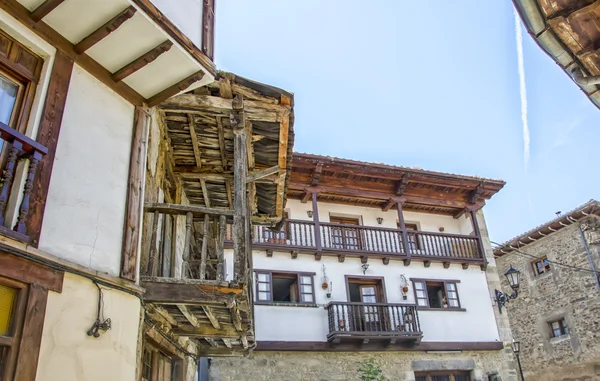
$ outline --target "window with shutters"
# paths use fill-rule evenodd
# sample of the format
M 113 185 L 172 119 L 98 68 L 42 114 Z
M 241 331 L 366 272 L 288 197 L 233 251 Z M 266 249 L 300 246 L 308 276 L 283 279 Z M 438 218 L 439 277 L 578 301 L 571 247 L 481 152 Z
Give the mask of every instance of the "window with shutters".
M 420 310 L 421 309 L 461 310 L 462 310 L 458 293 L 458 280 L 437 280 L 415 279 L 411 279 L 413 283 L 413 287 L 415 294 L 415 299 Z
M 564 318 L 561 318 L 561 319 L 554 321 L 548 323 L 550 327 L 552 337 L 558 337 L 566 335 L 569 333 L 569 329 L 566 322 Z
M 291 272 L 287 272 L 263 270 L 256 270 L 256 304 L 281 303 L 298 304 L 315 305 L 314 284 L 314 277 L 315 273 Z
M 415 381 L 471 381 L 470 371 L 433 371 L 431 372 L 415 372 Z

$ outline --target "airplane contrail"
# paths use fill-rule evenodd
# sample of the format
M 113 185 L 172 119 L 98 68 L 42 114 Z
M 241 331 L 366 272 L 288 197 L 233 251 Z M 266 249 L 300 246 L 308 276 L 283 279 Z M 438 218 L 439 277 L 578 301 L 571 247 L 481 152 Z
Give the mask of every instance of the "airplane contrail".
M 528 123 L 528 112 L 526 88 L 523 52 L 523 43 L 521 21 L 516 11 L 514 11 L 515 21 L 516 41 L 518 65 L 519 85 L 521 109 L 521 116 L 523 133 L 524 153 L 524 167 L 526 172 L 528 167 L 530 158 L 530 133 Z

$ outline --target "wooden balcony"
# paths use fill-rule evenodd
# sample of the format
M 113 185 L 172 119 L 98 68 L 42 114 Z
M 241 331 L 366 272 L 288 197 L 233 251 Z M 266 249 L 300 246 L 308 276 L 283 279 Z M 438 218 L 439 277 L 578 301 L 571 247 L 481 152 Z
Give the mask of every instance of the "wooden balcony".
M 399 229 L 337 224 L 320 222 L 317 235 L 315 228 L 315 223 L 311 221 L 287 220 L 280 231 L 276 231 L 264 226 L 253 226 L 253 248 L 272 250 L 276 249 L 295 252 L 315 253 L 320 259 L 320 255 L 337 255 L 342 260 L 347 256 L 370 257 L 383 259 L 385 263 L 391 259 L 419 259 L 427 263 L 433 261 L 446 263 L 457 262 L 465 264 L 481 264 L 485 263 L 477 237 L 464 235 L 406 230 L 407 245 L 403 243 L 403 231 Z M 232 227 L 228 225 L 226 238 L 226 242 L 231 241 Z
M 141 283 L 146 290 L 144 299 L 147 304 L 150 318 L 167 325 L 169 334 L 192 338 L 197 342 L 203 355 L 242 355 L 255 347 L 252 304 L 247 257 L 240 261 L 235 261 L 235 265 L 244 268 L 234 273 L 244 275 L 228 283 L 225 276 L 224 239 L 227 218 L 233 217 L 233 211 L 229 210 L 177 204 L 145 204 L 144 232 L 150 234 L 144 236 Z
M 27 230 L 30 205 L 30 196 L 33 189 L 33 184 L 39 162 L 47 152 L 47 148 L 19 132 L 0 122 L 0 146 L 2 150 L 1 158 L 3 165 L 0 193 L 0 234 L 25 242 L 30 242 Z M 19 163 L 26 161 L 30 163 L 23 173 L 25 180 L 23 187 L 16 177 L 19 173 Z M 16 207 L 20 200 L 20 206 Z
M 342 346 L 363 349 L 367 346 L 371 349 L 383 349 L 397 346 L 410 347 L 418 345 L 423 335 L 420 328 L 419 318 L 416 306 L 412 305 L 384 303 L 331 302 L 325 307 L 328 313 L 328 320 L 329 332 L 327 336 L 328 341 L 332 347 Z

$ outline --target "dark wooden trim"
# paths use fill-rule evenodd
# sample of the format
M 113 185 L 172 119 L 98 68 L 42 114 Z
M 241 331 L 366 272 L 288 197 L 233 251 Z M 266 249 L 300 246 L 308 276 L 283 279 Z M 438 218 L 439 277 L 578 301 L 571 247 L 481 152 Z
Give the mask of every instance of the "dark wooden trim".
M 9 278 L 17 280 L 24 283 L 35 283 L 47 289 L 57 292 L 62 292 L 64 272 L 59 270 L 54 270 L 19 257 L 0 252 L 0 275 Z
M 435 308 L 427 307 L 417 306 L 417 309 L 420 311 L 436 311 L 440 312 L 441 311 L 466 311 L 466 309 L 464 308 L 451 307 L 445 308 Z
M 141 106 L 144 102 L 144 98 L 138 93 L 123 82 L 115 83 L 112 79 L 112 74 L 105 68 L 89 56 L 85 54 L 79 54 L 74 49 L 74 45 L 53 29 L 42 21 L 36 22 L 32 20 L 27 9 L 16 0 L 2 0 L 0 3 L 0 8 L 16 19 L 57 49 L 73 60 L 84 69 L 125 99 L 134 105 Z
M 317 197 L 317 193 L 312 193 L 311 197 L 312 197 L 313 218 L 314 224 L 314 232 L 315 242 L 316 248 L 318 253 L 322 251 L 322 245 L 321 234 L 319 214 L 318 207 Z
M 231 299 L 243 292 L 243 288 L 227 287 L 225 282 L 192 280 L 187 279 L 173 282 L 156 281 L 157 278 L 142 278 L 141 283 L 145 289 L 144 300 L 147 302 L 163 303 L 192 304 L 196 303 L 205 305 L 216 304 L 225 304 L 230 303 Z
M 315 276 L 317 272 L 312 272 L 292 271 L 287 271 L 271 269 L 254 269 L 255 274 L 256 273 L 277 273 L 295 275 L 310 275 Z
M 385 278 L 383 277 L 375 276 L 345 275 L 345 281 L 347 301 L 350 302 L 350 297 L 349 286 L 351 279 L 363 280 L 367 281 L 370 280 L 375 281 L 375 284 L 381 285 L 381 290 L 378 291 L 382 293 L 381 297 L 382 301 L 377 303 L 387 303 L 387 293 L 385 285 Z M 352 283 L 358 283 L 357 281 Z
M 287 302 L 273 302 L 273 274 L 280 274 L 294 276 L 296 277 L 297 287 L 297 296 L 300 301 L 296 302 L 289 302 L 290 306 L 298 305 L 309 306 L 314 306 L 316 302 L 315 287 L 315 279 L 316 273 L 314 272 L 281 271 L 277 270 L 268 270 L 254 269 L 254 274 L 269 274 L 269 279 L 270 289 L 269 293 L 270 301 L 259 300 L 257 295 L 255 298 L 255 304 L 274 305 L 285 305 Z M 301 284 L 300 279 L 301 276 L 311 276 L 312 296 L 312 302 L 302 302 L 302 293 L 300 289 Z M 258 284 L 258 277 L 256 276 L 255 284 Z M 257 289 L 256 294 L 260 291 Z M 260 283 L 266 283 L 265 281 Z
M 152 107 L 161 103 L 162 102 L 184 90 L 190 86 L 194 83 L 201 80 L 204 76 L 204 71 L 198 71 L 175 84 L 167 88 L 156 94 L 150 98 L 146 102 L 148 107 Z
M 110 20 L 83 39 L 74 46 L 74 51 L 80 54 L 84 53 L 87 50 L 120 27 L 123 23 L 133 17 L 136 12 L 135 7 L 129 6 Z
M 173 44 L 170 40 L 167 40 L 147 52 L 134 60 L 120 69 L 113 73 L 112 77 L 115 82 L 118 82 L 131 75 L 157 59 L 160 56 L 170 50 Z
M 477 218 L 477 214 L 476 210 L 471 209 L 470 212 L 471 219 L 474 231 L 477 238 L 477 242 L 481 257 L 484 263 L 482 266 L 482 270 L 483 269 L 487 268 L 488 262 L 486 257 L 485 248 L 483 244 L 483 242 L 479 225 Z
M 418 278 L 412 278 L 412 277 L 408 280 L 415 281 L 435 282 L 450 283 L 461 283 L 461 280 L 447 279 L 440 279 Z
M 146 136 L 145 132 L 148 121 L 148 116 L 145 110 L 136 106 L 134 113 L 133 132 L 130 156 L 129 177 L 126 204 L 122 250 L 121 277 L 135 282 L 137 277 L 137 271 L 136 270 L 139 246 L 140 230 L 141 230 L 140 219 L 143 213 L 144 203 L 143 186 L 145 146 Z
M 47 92 L 37 137 L 37 142 L 48 149 L 48 153 L 38 162 L 37 173 L 33 183 L 33 188 L 30 199 L 29 214 L 27 231 L 33 245 L 37 247 L 39 243 L 48 191 L 58 142 L 67 95 L 74 63 L 72 59 L 61 51 L 57 50 L 49 81 Z
M 33 21 L 37 22 L 42 19 L 51 12 L 66 0 L 46 0 L 36 8 L 36 9 L 32 11 L 30 16 Z
M 369 351 L 493 351 L 502 350 L 504 347 L 502 342 L 491 341 L 489 342 L 422 342 L 418 345 L 414 347 L 392 347 L 386 348 L 382 346 L 381 348 L 373 347 L 372 348 L 366 347 L 362 350 Z M 335 348 L 331 348 L 329 342 L 303 341 L 258 341 L 255 351 L 308 351 L 331 352 L 356 352 L 357 349 L 355 345 L 348 345 L 340 344 Z
M 25 318 L 22 331 L 22 335 L 20 345 L 18 349 L 19 352 L 14 381 L 34 381 L 36 377 L 40 347 L 47 303 L 48 290 L 36 282 L 30 284 Z
M 288 303 L 284 302 L 273 302 L 259 301 L 255 301 L 254 303 L 255 305 L 264 306 L 290 307 L 316 308 L 320 307 L 319 306 L 318 304 L 314 303 L 305 303 L 299 302 L 291 303 L 293 302 Z

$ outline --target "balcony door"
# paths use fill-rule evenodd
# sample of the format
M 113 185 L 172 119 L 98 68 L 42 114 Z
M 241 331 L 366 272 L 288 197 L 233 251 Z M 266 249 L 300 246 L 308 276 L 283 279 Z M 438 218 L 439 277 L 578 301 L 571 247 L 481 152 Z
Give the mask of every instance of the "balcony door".
M 360 226 L 359 218 L 350 218 L 330 216 L 330 222 L 334 224 L 345 225 L 347 226 L 331 226 L 331 243 L 333 248 L 348 250 L 360 250 L 361 244 L 359 230 L 353 226 Z
M 385 303 L 383 282 L 381 278 L 348 278 L 347 282 L 349 302 L 362 304 L 358 305 L 350 305 L 350 331 L 378 332 L 387 330 L 386 329 L 388 319 L 386 315 L 387 309 L 383 307 L 374 305 L 369 307 L 369 304 Z

